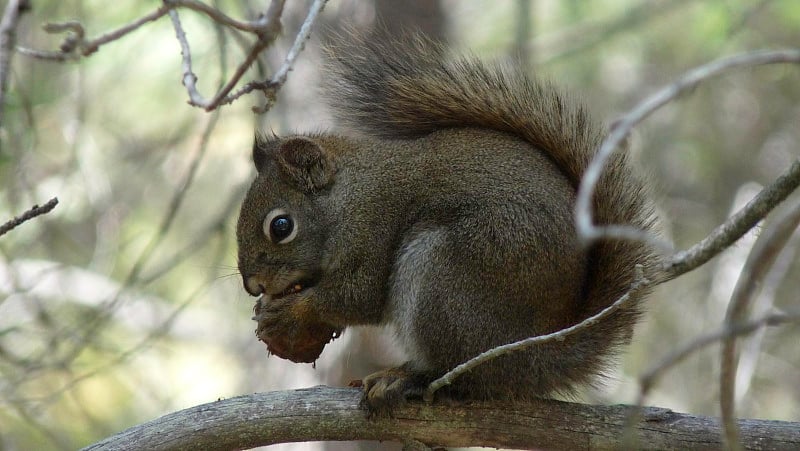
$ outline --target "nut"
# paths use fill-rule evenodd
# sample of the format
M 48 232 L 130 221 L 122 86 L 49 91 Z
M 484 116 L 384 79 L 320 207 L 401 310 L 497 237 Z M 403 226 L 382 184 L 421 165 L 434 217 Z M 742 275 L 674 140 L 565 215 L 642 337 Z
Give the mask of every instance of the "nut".
M 339 330 L 333 327 L 323 323 L 316 323 L 312 324 L 306 324 L 301 327 L 295 327 L 290 335 L 285 335 L 271 336 L 259 333 L 258 338 L 266 344 L 269 352 L 281 358 L 289 360 L 296 363 L 311 363 L 315 361 L 322 352 L 325 346 L 339 335 Z

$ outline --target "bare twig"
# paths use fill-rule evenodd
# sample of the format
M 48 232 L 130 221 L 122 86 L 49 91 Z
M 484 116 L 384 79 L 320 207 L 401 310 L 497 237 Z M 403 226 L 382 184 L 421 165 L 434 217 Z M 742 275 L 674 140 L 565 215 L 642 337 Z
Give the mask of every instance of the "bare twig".
M 285 0 L 273 0 L 266 14 L 261 16 L 254 21 L 240 21 L 232 18 L 226 15 L 219 10 L 206 4 L 196 0 L 163 0 L 165 5 L 171 8 L 180 7 L 193 10 L 207 15 L 211 19 L 218 23 L 241 31 L 253 33 L 268 40 L 273 38 L 268 36 L 280 34 L 280 25 L 279 20 Z
M 506 354 L 519 351 L 535 345 L 540 345 L 546 342 L 561 340 L 594 324 L 609 316 L 635 298 L 637 292 L 649 285 L 652 282 L 644 277 L 642 267 L 637 264 L 634 280 L 629 290 L 609 306 L 592 316 L 574 325 L 552 333 L 533 337 L 493 348 L 484 352 L 457 366 L 432 382 L 428 387 L 424 396 L 425 400 L 429 402 L 433 400 L 433 394 L 438 390 L 450 384 L 459 376 L 484 363 Z
M 688 356 L 709 345 L 730 338 L 746 335 L 765 327 L 800 321 L 800 312 L 791 312 L 789 313 L 771 313 L 750 322 L 732 324 L 726 323 L 718 330 L 698 337 L 682 347 L 673 351 L 642 374 L 639 379 L 639 390 L 635 408 L 630 411 L 626 420 L 627 427 L 625 429 L 622 449 L 636 449 L 637 439 L 635 435 L 635 429 L 644 417 L 644 406 L 645 398 L 656 383 L 668 370 L 682 361 Z M 738 440 L 732 443 L 739 443 Z
M 762 219 L 800 185 L 800 160 L 795 160 L 788 170 L 769 186 L 765 188 L 739 211 L 726 221 L 715 229 L 705 238 L 687 250 L 681 251 L 666 259 L 662 266 L 664 276 L 668 281 L 705 263 L 738 239 Z
M 771 313 L 757 319 L 743 323 L 731 324 L 725 324 L 719 329 L 696 338 L 679 349 L 675 350 L 644 372 L 639 378 L 640 391 L 638 397 L 637 405 L 642 406 L 647 395 L 659 378 L 665 374 L 667 370 L 682 362 L 685 358 L 703 348 L 712 344 L 728 338 L 746 335 L 764 327 L 779 325 L 800 320 L 800 312 L 791 312 L 787 313 Z
M 267 111 L 275 101 L 275 96 L 278 90 L 286 81 L 289 71 L 291 71 L 295 61 L 304 48 L 305 44 L 309 37 L 315 21 L 327 2 L 327 0 L 315 0 L 314 4 L 309 8 L 309 12 L 300 30 L 296 36 L 295 40 L 282 65 L 270 80 L 250 82 L 234 93 L 224 98 L 221 103 L 226 104 L 230 103 L 239 97 L 255 90 L 261 90 L 264 94 L 267 100 L 266 105 L 259 107 L 254 107 L 253 111 L 257 113 L 263 113 Z
M 689 71 L 675 82 L 663 88 L 643 101 L 618 121 L 601 145 L 582 178 L 575 207 L 575 220 L 579 236 L 586 245 L 598 239 L 608 237 L 612 238 L 653 241 L 642 230 L 620 225 L 598 226 L 593 225 L 591 204 L 596 186 L 609 158 L 631 131 L 633 127 L 645 119 L 655 111 L 678 97 L 683 93 L 694 88 L 701 82 L 720 74 L 736 68 L 779 63 L 800 63 L 800 50 L 796 49 L 789 50 L 749 52 L 718 60 Z
M 84 40 L 85 31 L 80 23 L 72 21 L 61 23 L 45 24 L 45 31 L 52 33 L 70 32 L 73 34 L 66 37 L 60 47 L 60 51 L 51 52 L 25 48 L 17 48 L 20 53 L 34 58 L 61 61 L 69 60 L 89 56 L 97 51 L 100 46 L 114 41 L 139 28 L 146 23 L 157 20 L 177 8 L 186 8 L 204 14 L 216 22 L 239 30 L 254 33 L 258 36 L 276 34 L 280 31 L 274 30 L 275 24 L 268 15 L 260 17 L 254 21 L 250 22 L 233 19 L 217 9 L 196 0 L 163 0 L 163 4 L 154 11 L 119 28 L 101 35 L 91 40 Z
M 45 214 L 53 210 L 58 203 L 58 198 L 53 198 L 41 206 L 35 205 L 21 215 L 10 220 L 0 226 L 0 236 L 1 236 L 18 226 L 27 221 L 38 216 Z
M 81 24 L 73 21 L 61 23 L 51 23 L 44 26 L 45 31 L 52 33 L 58 33 L 66 31 L 73 33 L 65 38 L 60 47 L 60 51 L 51 52 L 18 47 L 19 53 L 34 58 L 55 61 L 62 61 L 73 60 L 93 54 L 103 45 L 114 41 L 136 30 L 146 23 L 154 21 L 165 15 L 172 9 L 168 6 L 163 5 L 154 11 L 132 22 L 112 31 L 105 33 L 94 39 L 86 41 L 84 37 L 85 32 Z
M 206 111 L 210 111 L 220 105 L 226 97 L 240 80 L 244 74 L 256 60 L 261 52 L 271 44 L 268 41 L 258 40 L 253 46 L 243 62 L 239 65 L 230 79 L 206 105 L 196 105 L 203 107 Z M 224 103 L 231 103 L 228 101 Z
M 762 233 L 748 257 L 733 293 L 725 318 L 726 327 L 741 322 L 747 317 L 747 312 L 759 287 L 800 222 L 800 203 L 796 203 L 793 207 L 788 209 L 768 228 Z M 741 449 L 735 419 L 735 378 L 738 363 L 734 336 L 724 338 L 721 351 L 720 396 L 721 417 L 723 422 L 727 447 L 732 450 Z
M 170 10 L 169 15 L 172 22 L 176 35 L 181 47 L 182 65 L 183 74 L 182 83 L 187 89 L 190 99 L 189 103 L 193 105 L 198 105 L 206 102 L 199 93 L 196 88 L 196 83 L 198 78 L 192 69 L 191 52 L 188 41 L 183 30 L 178 14 L 176 10 Z
M 273 0 L 266 15 L 262 17 L 263 22 L 256 32 L 258 38 L 227 83 L 209 100 L 204 99 L 197 90 L 196 86 L 197 76 L 192 72 L 191 59 L 191 54 L 187 40 L 176 11 L 169 11 L 176 32 L 176 36 L 181 45 L 183 61 L 183 83 L 189 93 L 191 105 L 200 107 L 208 111 L 215 109 L 222 103 L 230 103 L 233 99 L 227 100 L 227 96 L 258 57 L 258 55 L 276 39 L 281 30 L 280 18 L 283 10 L 285 0 Z
M 66 61 L 88 56 L 97 51 L 100 46 L 118 39 L 148 23 L 169 14 L 181 48 L 183 77 L 182 81 L 188 92 L 190 104 L 211 111 L 223 104 L 228 104 L 245 94 L 257 90 L 263 91 L 268 100 L 267 105 L 256 110 L 260 112 L 267 111 L 277 90 L 285 83 L 286 76 L 309 36 L 312 26 L 328 0 L 316 0 L 312 5 L 294 44 L 291 48 L 284 64 L 271 80 L 249 83 L 233 94 L 231 93 L 247 71 L 257 59 L 261 52 L 272 44 L 282 30 L 280 19 L 284 8 L 285 0 L 272 0 L 266 13 L 255 20 L 250 22 L 233 19 L 215 8 L 196 0 L 163 0 L 163 4 L 154 11 L 128 24 L 91 40 L 86 40 L 83 25 L 74 21 L 45 25 L 45 31 L 52 33 L 69 33 L 60 46 L 60 51 L 50 52 L 21 47 L 17 50 L 26 56 L 56 61 Z M 189 9 L 206 15 L 216 23 L 241 31 L 255 34 L 257 38 L 229 80 L 209 99 L 204 98 L 199 92 L 196 85 L 198 78 L 192 71 L 191 53 L 189 44 L 177 13 L 177 8 Z

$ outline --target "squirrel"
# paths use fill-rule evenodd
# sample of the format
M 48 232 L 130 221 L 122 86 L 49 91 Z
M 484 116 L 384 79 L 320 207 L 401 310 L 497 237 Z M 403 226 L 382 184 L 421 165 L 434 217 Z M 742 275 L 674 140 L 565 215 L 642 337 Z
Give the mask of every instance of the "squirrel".
M 313 362 L 327 343 L 349 325 L 391 325 L 409 360 L 403 365 L 367 376 L 363 381 L 363 404 L 370 414 L 390 413 L 397 406 L 422 394 L 429 383 L 457 365 L 490 348 L 569 327 L 610 305 L 632 287 L 636 265 L 654 265 L 657 253 L 645 242 L 608 239 L 583 247 L 576 233 L 573 212 L 578 185 L 604 134 L 584 108 L 549 83 L 535 80 L 511 66 L 487 63 L 473 57 L 447 58 L 445 47 L 417 37 L 380 42 L 364 38 L 352 45 L 334 44 L 328 48 L 326 95 L 342 131 L 285 136 L 257 136 L 252 150 L 257 176 L 244 199 L 237 226 L 238 264 L 246 292 L 259 298 L 254 309 L 258 336 L 273 354 L 298 362 Z M 629 342 L 647 290 L 637 290 L 635 302 L 573 335 L 505 355 L 472 369 L 436 394 L 455 398 L 515 400 L 573 394 L 576 388 L 593 383 L 608 368 L 620 346 Z M 592 202 L 596 224 L 623 224 L 654 231 L 655 213 L 647 185 L 633 168 L 625 152 L 615 152 L 600 179 Z

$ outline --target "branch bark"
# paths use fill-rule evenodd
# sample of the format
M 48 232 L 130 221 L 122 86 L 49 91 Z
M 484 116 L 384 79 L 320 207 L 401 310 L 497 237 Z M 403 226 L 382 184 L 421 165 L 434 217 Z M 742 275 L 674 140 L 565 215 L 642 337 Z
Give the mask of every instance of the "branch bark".
M 41 206 L 35 205 L 21 215 L 10 220 L 1 225 L 0 226 L 0 236 L 1 236 L 27 221 L 41 215 L 46 214 L 53 210 L 58 203 L 58 198 L 53 198 Z
M 219 450 L 236 449 L 290 442 L 327 440 L 375 440 L 413 442 L 442 446 L 474 446 L 587 450 L 618 449 L 621 443 L 629 416 L 636 408 L 629 406 L 595 406 L 548 400 L 539 400 L 511 405 L 494 402 L 472 402 L 455 405 L 412 403 L 398 410 L 395 419 L 367 419 L 358 406 L 362 390 L 319 386 L 306 389 L 253 394 L 218 401 L 185 409 L 134 427 L 87 447 L 84 451 L 111 450 L 169 450 L 192 449 Z M 642 420 L 634 426 L 638 449 L 670 449 L 693 450 L 722 448 L 721 429 L 717 418 L 677 413 L 664 408 L 647 407 L 642 410 Z M 779 450 L 800 448 L 800 423 L 759 420 L 738 420 L 744 449 Z

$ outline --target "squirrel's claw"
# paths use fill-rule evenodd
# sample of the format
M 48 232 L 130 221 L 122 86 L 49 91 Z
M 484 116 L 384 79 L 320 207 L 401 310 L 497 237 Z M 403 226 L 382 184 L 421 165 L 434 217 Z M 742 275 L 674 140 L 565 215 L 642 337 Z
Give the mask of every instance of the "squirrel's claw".
M 430 379 L 427 375 L 410 371 L 406 365 L 377 372 L 366 377 L 362 382 L 364 393 L 359 407 L 366 410 L 368 417 L 392 417 L 396 409 L 405 405 L 409 399 L 421 399 Z

